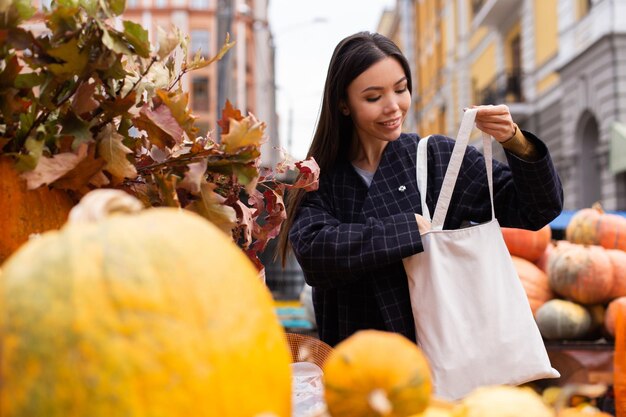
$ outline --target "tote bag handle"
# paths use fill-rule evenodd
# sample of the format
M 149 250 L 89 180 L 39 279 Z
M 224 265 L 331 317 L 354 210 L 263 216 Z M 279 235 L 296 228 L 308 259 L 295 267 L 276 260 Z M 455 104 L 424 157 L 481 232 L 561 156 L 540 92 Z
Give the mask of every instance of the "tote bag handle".
M 458 175 L 474 124 L 477 109 L 467 109 L 464 114 L 451 157 L 444 179 L 431 224 L 432 230 L 442 230 Z M 416 173 L 422 208 L 422 216 L 430 221 L 430 212 L 426 204 L 427 176 L 427 144 L 430 136 L 419 140 L 417 154 Z M 491 208 L 492 219 L 496 218 L 493 199 L 493 168 L 492 137 L 482 132 L 484 158 L 486 166 Z

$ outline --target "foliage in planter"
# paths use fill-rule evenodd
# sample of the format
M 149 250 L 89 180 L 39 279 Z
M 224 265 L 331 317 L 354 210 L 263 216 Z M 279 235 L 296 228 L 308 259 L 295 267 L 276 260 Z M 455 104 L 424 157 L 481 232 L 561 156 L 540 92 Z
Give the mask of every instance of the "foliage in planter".
M 30 190 L 44 186 L 65 190 L 76 198 L 97 187 L 122 188 L 136 195 L 148 206 L 170 206 L 190 209 L 204 216 L 232 235 L 259 265 L 256 254 L 277 234 L 285 214 L 282 197 L 286 187 L 316 188 L 318 168 L 313 160 L 295 162 L 287 159 L 276 168 L 278 172 L 290 171 L 298 178 L 291 186 L 275 180 L 274 172 L 261 172 L 259 161 L 261 144 L 266 140 L 264 124 L 251 115 L 244 116 L 228 103 L 219 122 L 223 134 L 219 143 L 209 136 L 200 137 L 188 105 L 189 95 L 182 90 L 182 77 L 188 72 L 204 67 L 221 58 L 233 44 L 228 37 L 217 55 L 209 60 L 203 59 L 199 50 L 191 59 L 187 46 L 189 40 L 176 29 L 158 32 L 158 48 L 151 47 L 147 32 L 140 24 L 120 19 L 125 6 L 125 0 L 57 0 L 41 17 L 49 30 L 35 33 L 26 22 L 35 12 L 28 0 L 14 0 L 0 3 L 0 155 L 11 156 Z

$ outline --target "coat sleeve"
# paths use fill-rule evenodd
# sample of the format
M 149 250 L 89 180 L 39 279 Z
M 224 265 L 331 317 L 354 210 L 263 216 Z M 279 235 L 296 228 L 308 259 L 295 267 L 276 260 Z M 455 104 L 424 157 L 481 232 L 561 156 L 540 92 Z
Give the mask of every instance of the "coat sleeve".
M 417 223 L 413 213 L 402 213 L 383 218 L 367 218 L 364 223 L 342 223 L 334 216 L 330 201 L 329 194 L 320 187 L 320 191 L 308 192 L 300 207 L 289 233 L 289 237 L 294 253 L 304 272 L 306 282 L 313 287 L 330 288 L 356 281 L 360 273 L 372 268 L 380 268 L 414 254 L 423 250 Z
M 494 203 L 496 216 L 501 226 L 537 230 L 543 227 L 559 215 L 563 207 L 563 192 L 561 182 L 545 144 L 529 132 L 523 133 L 537 148 L 540 158 L 534 162 L 525 161 L 508 152 L 504 152 L 508 161 L 508 166 L 494 160 Z M 484 202 L 489 202 L 484 159 L 474 148 L 471 152 L 479 155 L 472 155 L 468 160 L 473 162 L 472 167 L 465 171 L 468 175 L 473 177 L 474 181 L 478 178 L 483 185 L 482 193 L 476 193 L 476 200 L 473 204 L 474 207 L 482 207 L 484 211 L 479 217 L 491 216 L 489 206 L 485 206 Z M 481 169 L 478 175 L 476 169 Z

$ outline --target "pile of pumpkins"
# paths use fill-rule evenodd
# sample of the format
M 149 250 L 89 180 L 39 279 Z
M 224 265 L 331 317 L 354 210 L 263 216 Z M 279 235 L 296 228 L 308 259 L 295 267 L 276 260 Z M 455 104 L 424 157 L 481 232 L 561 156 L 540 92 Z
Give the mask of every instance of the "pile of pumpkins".
M 243 252 L 222 231 L 195 213 L 171 208 L 142 209 L 141 204 L 124 193 L 101 189 L 86 195 L 70 214 L 70 221 L 59 230 L 47 232 L 21 246 L 1 267 L 0 286 L 0 415 L 4 417 L 32 416 L 237 417 L 291 417 L 291 353 L 273 305 L 272 296 Z M 564 408 L 558 413 L 529 388 L 483 387 L 453 405 L 433 398 L 429 365 L 418 346 L 398 334 L 370 330 L 358 332 L 338 345 L 323 364 L 327 410 L 321 410 L 319 416 L 458 417 L 567 417 L 595 415 L 605 416 L 595 409 Z
M 565 240 L 551 240 L 551 230 L 549 225 L 537 231 L 502 228 L 503 236 L 528 297 L 531 308 L 543 337 L 548 340 L 584 340 L 615 337 L 616 308 L 620 304 L 626 305 L 626 218 L 606 212 L 597 204 L 590 208 L 581 209 L 574 214 L 566 229 Z

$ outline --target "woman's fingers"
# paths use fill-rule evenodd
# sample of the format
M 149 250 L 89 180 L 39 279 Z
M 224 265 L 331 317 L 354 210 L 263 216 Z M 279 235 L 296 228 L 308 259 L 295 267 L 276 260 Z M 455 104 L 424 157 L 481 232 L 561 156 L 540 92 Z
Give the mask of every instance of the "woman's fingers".
M 515 133 L 515 125 L 512 119 L 508 106 L 504 105 L 485 105 L 483 106 L 472 106 L 479 111 L 477 111 L 475 123 L 478 129 L 492 136 L 499 141 L 503 141 L 512 137 Z

